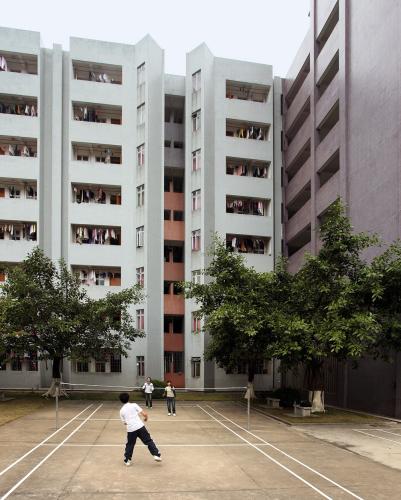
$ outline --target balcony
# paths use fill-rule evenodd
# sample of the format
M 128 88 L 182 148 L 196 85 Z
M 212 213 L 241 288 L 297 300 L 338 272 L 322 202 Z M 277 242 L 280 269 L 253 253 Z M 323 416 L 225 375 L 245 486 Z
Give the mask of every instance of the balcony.
M 313 131 L 312 126 L 311 116 L 309 115 L 299 130 L 289 146 L 286 149 L 284 154 L 285 156 L 287 166 L 291 164 L 305 146 L 310 139 L 312 135 Z
M 3 74 L 11 73 L 15 73 L 26 76 L 31 75 L 38 75 L 38 59 L 37 55 L 33 54 L 28 54 L 19 52 L 15 52 L 5 51 L 1 50 L 1 55 L 3 58 Z
M 37 244 L 37 223 L 34 221 L 16 221 L 15 219 L 9 220 L 4 219 L 0 221 L 0 261 L 7 262 L 21 262 L 26 256 Z
M 2 136 L 0 139 L 0 177 L 8 179 L 38 179 L 39 175 L 39 162 L 37 156 L 37 140 L 18 137 Z
M 304 261 L 305 255 L 308 251 L 309 254 L 311 251 L 311 243 L 309 242 L 302 247 L 290 256 L 288 260 L 288 264 L 287 268 L 290 273 L 294 273 L 298 271 L 302 265 Z
M 74 80 L 84 81 L 94 83 L 102 83 L 120 85 L 122 84 L 122 65 L 114 65 L 95 62 L 73 60 L 72 64 Z
M 184 143 L 180 141 L 174 141 L 166 140 L 164 146 L 164 163 L 165 167 L 180 168 L 184 168 L 185 162 L 185 152 Z
M 316 193 L 316 213 L 318 217 L 340 196 L 340 175 L 338 170 Z
M 242 234 L 232 234 L 226 234 L 226 245 L 227 249 L 236 253 L 247 254 L 266 255 L 271 255 L 271 239 L 266 237 L 254 236 L 249 236 Z
M 81 285 L 89 287 L 96 287 L 100 288 L 107 287 L 121 287 L 121 268 L 117 267 L 109 268 L 101 268 L 77 266 L 73 266 L 72 269 L 73 273 L 79 278 Z
M 310 198 L 291 218 L 286 225 L 285 232 L 286 240 L 289 241 L 294 238 L 297 234 L 301 232 L 310 224 L 311 218 L 311 203 Z
M 339 49 L 339 25 L 337 24 L 333 30 L 331 34 L 318 56 L 316 62 L 316 77 L 315 75 L 316 83 L 320 81 L 329 64 L 333 59 L 336 53 Z
M 249 100 L 242 100 L 235 98 L 227 98 L 225 102 L 225 115 L 233 119 L 241 121 L 258 122 L 264 122 L 266 119 L 270 121 L 272 120 L 273 107 L 271 101 L 260 102 L 256 102 Z
M 324 94 L 320 97 L 316 104 L 316 123 L 321 123 L 324 118 L 334 106 L 336 102 L 339 98 L 339 89 L 338 72 L 333 78 L 330 83 L 325 90 Z
M 170 351 L 184 352 L 184 334 L 165 333 L 164 336 L 164 349 Z
M 7 113 L 0 113 L 0 136 L 23 137 L 35 138 L 39 137 L 40 127 L 38 118 L 26 115 L 11 114 Z
M 164 220 L 164 239 L 170 241 L 184 241 L 185 237 L 185 226 L 184 221 L 180 221 Z
M 239 215 L 246 215 L 264 217 L 271 216 L 271 200 L 245 197 L 236 196 L 232 195 L 226 195 L 226 213 L 234 214 Z
M 37 191 L 36 182 L 34 181 L 21 184 L 12 180 L 2 180 L 0 187 L 0 208 L 3 219 L 8 220 L 28 220 L 31 218 L 38 219 L 39 215 L 39 209 L 37 201 Z
M 72 199 L 73 203 L 81 204 L 82 206 L 93 205 L 121 205 L 122 200 L 121 197 L 121 186 L 98 185 L 88 184 L 76 184 L 72 183 Z
M 164 280 L 173 281 L 183 281 L 185 278 L 185 274 L 184 263 L 182 262 L 165 262 L 164 265 Z
M 164 194 L 164 208 L 172 210 L 183 211 L 185 206 L 184 194 L 182 193 L 166 192 Z
M 335 153 L 339 147 L 339 123 L 338 121 L 322 141 L 316 148 L 316 166 L 318 171 Z
M 2 72 L 0 80 L 0 93 L 5 94 L 11 95 L 26 96 L 39 96 L 40 92 L 40 81 L 38 75 L 25 74 L 21 74 L 14 72 Z
M 310 97 L 312 90 L 312 86 L 310 73 L 308 73 L 290 106 L 288 108 L 285 114 L 285 121 L 288 128 L 294 121 L 301 111 L 306 102 Z
M 172 315 L 184 315 L 185 308 L 184 301 L 184 295 L 175 295 L 170 293 L 164 295 L 164 313 Z
M 72 110 L 73 118 L 70 129 L 70 134 L 72 142 L 102 144 L 117 144 L 121 143 L 122 108 L 118 106 L 97 105 L 90 103 L 74 102 Z
M 288 184 L 285 193 L 286 203 L 289 204 L 300 192 L 311 180 L 311 161 L 309 158 L 302 166 L 292 178 Z

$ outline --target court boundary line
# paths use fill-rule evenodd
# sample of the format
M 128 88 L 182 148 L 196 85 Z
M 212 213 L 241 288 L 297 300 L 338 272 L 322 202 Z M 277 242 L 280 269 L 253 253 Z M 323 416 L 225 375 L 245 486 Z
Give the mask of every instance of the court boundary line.
M 215 443 L 217 444 L 209 443 L 205 443 L 189 444 L 185 443 L 179 444 L 162 444 L 158 443 L 157 446 L 161 448 L 166 447 L 177 447 L 175 448 L 184 447 L 239 447 L 245 447 L 249 445 L 245 443 Z M 100 443 L 96 444 L 84 443 L 68 443 L 63 445 L 63 447 L 109 447 L 113 448 L 114 447 L 122 448 L 125 446 L 122 444 L 118 444 L 114 443 L 110 444 L 104 444 Z M 147 448 L 147 446 L 140 443 L 135 445 L 135 447 L 142 447 Z M 56 446 L 58 443 L 48 443 L 43 446 Z M 256 446 L 268 446 L 262 443 Z
M 97 412 L 104 404 L 100 404 L 84 421 L 80 424 L 60 443 L 50 452 L 26 474 L 5 493 L 1 498 L 1 500 L 5 500 L 7 498 L 37 470 L 44 463 L 59 449 L 64 445 L 66 441 L 76 433 L 86 422 L 90 420 L 91 416 Z
M 231 429 L 208 412 L 204 408 L 199 405 L 200 409 L 213 418 L 221 425 L 246 443 L 253 448 L 277 465 L 302 482 L 308 486 L 322 496 L 328 500 L 333 500 L 332 497 L 327 495 L 305 479 L 303 478 L 281 463 L 262 450 L 242 436 L 241 437 L 238 433 Z
M 352 429 L 354 431 L 367 436 L 374 438 L 383 440 L 400 445 L 401 445 L 401 441 L 396 441 L 392 439 L 374 435 L 363 431 L 362 430 Z
M 92 403 L 74 417 L 67 422 L 61 427 L 51 434 L 45 439 L 43 440 L 38 444 L 34 446 L 34 447 L 12 463 L 0 472 L 0 477 L 13 467 L 39 448 L 41 446 L 47 442 L 50 439 L 62 430 L 68 425 L 79 417 L 80 415 L 93 406 L 93 403 Z
M 396 436 L 400 437 L 401 439 L 401 434 L 393 432 L 378 428 L 371 428 L 367 429 L 353 429 L 351 430 L 358 431 L 367 431 L 374 432 L 372 431 L 382 432 Z
M 276 451 L 277 451 L 315 474 L 324 479 L 335 486 L 339 488 L 350 495 L 359 500 L 363 500 L 364 499 L 323 474 L 304 463 L 282 450 L 260 437 L 243 427 L 238 424 L 222 414 L 209 405 L 207 407 L 233 424 L 237 427 L 244 431 L 263 442 Z

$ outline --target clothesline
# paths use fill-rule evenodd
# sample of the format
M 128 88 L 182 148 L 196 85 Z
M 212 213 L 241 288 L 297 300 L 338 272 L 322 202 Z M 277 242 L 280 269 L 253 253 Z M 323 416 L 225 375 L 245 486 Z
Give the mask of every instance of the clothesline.
M 0 224 L 0 239 L 7 240 L 17 240 L 24 239 L 28 241 L 36 241 L 37 235 L 37 229 L 36 224 L 32 223 L 12 224 Z M 22 239 L 20 232 L 22 229 Z
M 113 228 L 89 228 L 85 226 L 79 226 L 75 228 L 75 242 L 81 244 L 120 245 L 120 240 L 121 234 Z
M 227 245 L 226 243 L 227 248 L 240 253 L 248 253 L 265 254 L 265 242 L 261 239 L 257 238 L 233 237 L 231 240 L 227 239 Z
M 13 104 L 15 103 L 7 104 L 0 102 L 0 113 L 7 114 L 11 114 L 29 116 L 34 117 L 38 116 L 36 108 L 34 105 L 24 104 Z

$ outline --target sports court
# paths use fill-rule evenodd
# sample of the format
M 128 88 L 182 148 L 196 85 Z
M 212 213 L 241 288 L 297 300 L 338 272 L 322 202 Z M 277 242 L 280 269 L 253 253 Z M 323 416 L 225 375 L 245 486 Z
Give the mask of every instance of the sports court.
M 252 412 L 250 432 L 246 428 L 246 409 L 237 402 L 177 402 L 177 417 L 167 416 L 164 401 L 156 401 L 146 425 L 162 454 L 163 463 L 156 463 L 139 441 L 135 449 L 132 467 L 126 467 L 122 461 L 125 441 L 125 430 L 118 418 L 120 404 L 116 402 L 97 402 L 63 401 L 60 407 L 60 429 L 55 431 L 54 410 L 47 408 L 0 426 L 0 498 L 77 499 L 248 499 L 286 499 L 345 498 L 384 499 L 401 498 L 401 472 L 318 439 L 256 412 Z

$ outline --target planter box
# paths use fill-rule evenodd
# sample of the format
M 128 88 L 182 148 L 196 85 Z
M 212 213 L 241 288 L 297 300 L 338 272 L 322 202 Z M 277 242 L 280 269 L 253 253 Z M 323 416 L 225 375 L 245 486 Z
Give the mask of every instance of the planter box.
M 280 399 L 278 398 L 274 398 L 268 397 L 267 400 L 267 406 L 273 408 L 280 408 Z
M 311 415 L 311 407 L 303 407 L 298 405 L 294 405 L 294 415 L 298 417 L 310 417 Z

